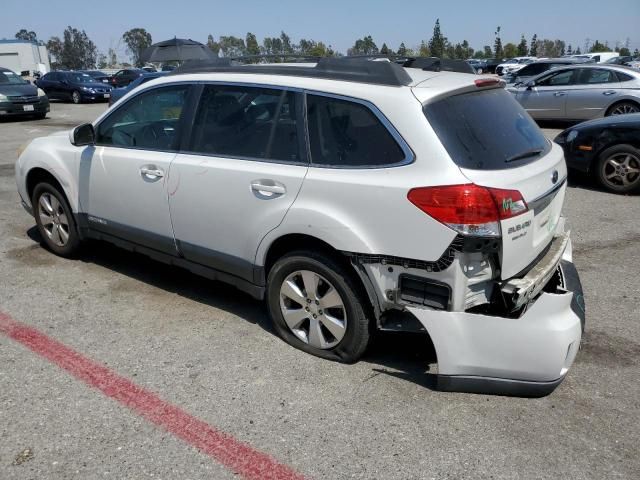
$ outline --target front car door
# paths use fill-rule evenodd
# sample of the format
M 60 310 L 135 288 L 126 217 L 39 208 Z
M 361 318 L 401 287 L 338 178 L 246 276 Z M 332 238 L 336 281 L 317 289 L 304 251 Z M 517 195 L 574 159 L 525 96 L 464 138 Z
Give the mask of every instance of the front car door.
M 254 272 L 255 256 L 260 242 L 266 234 L 280 224 L 299 191 L 308 168 L 302 121 L 302 93 L 270 87 L 234 85 L 206 84 L 202 89 L 190 141 L 184 152 L 177 155 L 170 169 L 170 185 L 177 185 L 168 195 L 177 245 L 186 259 L 233 275 L 249 282 L 259 283 L 260 274 Z
M 582 68 L 577 70 L 577 74 L 572 84 L 567 87 L 569 94 L 567 100 L 567 109 L 566 118 L 574 120 L 585 120 L 604 116 L 607 108 L 621 96 L 620 83 L 617 76 L 614 71 L 601 68 Z
M 183 121 L 188 116 L 186 104 L 191 87 L 185 83 L 153 88 L 140 93 L 115 110 L 96 126 L 96 145 L 88 147 L 82 154 L 80 169 L 80 203 L 85 227 L 171 254 L 176 252 L 168 205 L 169 192 L 167 178 L 171 162 L 174 158 L 179 145 Z
M 565 69 L 561 70 L 557 70 L 536 80 L 534 86 L 530 87 L 523 86 L 518 89 L 517 96 L 518 101 L 533 118 L 540 119 L 560 119 L 565 118 L 566 108 L 566 102 L 568 93 L 567 86 L 571 84 L 576 71 L 573 69 Z

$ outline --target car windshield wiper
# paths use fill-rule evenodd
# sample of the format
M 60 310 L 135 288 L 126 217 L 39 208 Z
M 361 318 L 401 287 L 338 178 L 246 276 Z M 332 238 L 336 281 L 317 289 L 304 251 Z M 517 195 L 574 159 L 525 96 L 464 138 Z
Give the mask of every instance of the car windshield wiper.
M 534 148 L 512 156 L 505 159 L 505 163 L 509 163 L 515 161 L 538 155 L 543 152 L 544 148 Z

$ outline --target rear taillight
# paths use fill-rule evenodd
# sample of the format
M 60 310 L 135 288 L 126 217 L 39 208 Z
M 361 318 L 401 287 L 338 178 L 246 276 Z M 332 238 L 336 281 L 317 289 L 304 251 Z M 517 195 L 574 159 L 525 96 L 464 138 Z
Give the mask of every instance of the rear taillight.
M 414 188 L 408 194 L 408 199 L 421 210 L 430 216 L 460 233 L 465 235 L 486 236 L 500 236 L 501 232 L 499 222 L 526 212 L 528 208 L 519 191 L 483 187 L 472 184 Z

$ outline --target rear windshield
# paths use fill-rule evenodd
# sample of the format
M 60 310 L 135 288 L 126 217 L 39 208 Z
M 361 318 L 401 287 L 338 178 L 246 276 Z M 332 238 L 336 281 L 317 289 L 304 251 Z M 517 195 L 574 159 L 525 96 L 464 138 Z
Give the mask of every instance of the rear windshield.
M 495 170 L 519 167 L 533 162 L 542 157 L 550 148 L 550 144 L 536 124 L 510 93 L 501 88 L 452 96 L 424 106 L 424 113 L 444 146 L 455 163 L 462 168 L 481 170 Z

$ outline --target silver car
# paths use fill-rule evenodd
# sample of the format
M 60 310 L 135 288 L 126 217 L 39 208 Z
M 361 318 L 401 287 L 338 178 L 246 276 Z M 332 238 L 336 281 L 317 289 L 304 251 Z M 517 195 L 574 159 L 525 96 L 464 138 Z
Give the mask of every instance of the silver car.
M 525 83 L 508 87 L 509 91 L 514 94 L 518 101 L 534 119 L 547 120 L 587 120 L 611 115 L 640 112 L 640 72 L 624 66 L 602 65 L 580 65 L 554 69 L 537 76 Z

